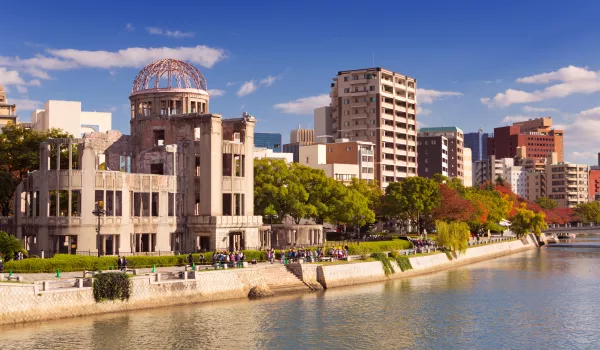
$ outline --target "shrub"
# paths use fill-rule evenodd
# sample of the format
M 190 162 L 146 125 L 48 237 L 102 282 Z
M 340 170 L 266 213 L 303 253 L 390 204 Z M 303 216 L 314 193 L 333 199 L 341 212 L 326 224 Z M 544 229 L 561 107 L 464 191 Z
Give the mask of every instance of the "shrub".
M 131 292 L 131 282 L 127 274 L 123 273 L 102 273 L 104 274 L 99 274 L 94 277 L 93 288 L 93 292 L 96 302 L 101 302 L 105 300 L 128 300 Z
M 406 256 L 399 256 L 395 258 L 395 259 L 402 272 L 412 269 L 412 266 L 408 257 Z
M 374 253 L 370 256 L 379 261 L 380 261 L 384 270 L 385 275 L 388 276 L 395 273 L 395 271 L 392 264 L 391 265 L 391 261 L 385 253 L 377 252 L 379 253 Z
M 17 238 L 5 232 L 0 231 L 0 256 L 2 256 L 4 261 L 8 261 L 14 258 L 15 253 L 23 250 L 21 243 Z M 26 255 L 26 252 L 23 254 Z

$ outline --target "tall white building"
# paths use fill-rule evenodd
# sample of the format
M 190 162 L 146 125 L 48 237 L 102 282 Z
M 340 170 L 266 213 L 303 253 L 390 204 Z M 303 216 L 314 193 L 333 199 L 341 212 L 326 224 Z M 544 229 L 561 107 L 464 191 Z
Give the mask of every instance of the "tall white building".
M 472 150 L 469 148 L 463 148 L 463 175 L 464 173 L 463 181 L 463 185 L 466 187 L 472 187 L 473 185 L 472 166 L 473 168 L 472 155 Z
M 56 128 L 62 129 L 75 137 L 81 137 L 84 133 L 95 132 L 105 132 L 112 129 L 112 114 L 109 112 L 86 112 L 81 110 L 81 102 L 75 101 L 64 101 L 50 100 L 45 103 L 45 108 L 35 110 L 31 115 L 32 128 L 41 131 Z
M 503 168 L 503 177 L 508 185 L 510 185 L 512 192 L 524 198 L 527 198 L 527 171 L 524 167 L 520 166 L 511 166 Z

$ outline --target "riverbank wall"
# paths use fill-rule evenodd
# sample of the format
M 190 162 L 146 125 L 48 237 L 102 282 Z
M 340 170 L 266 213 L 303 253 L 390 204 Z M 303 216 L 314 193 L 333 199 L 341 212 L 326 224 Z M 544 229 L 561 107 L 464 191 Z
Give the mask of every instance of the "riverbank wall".
M 241 298 L 246 298 L 253 287 L 269 285 L 271 280 L 284 280 L 276 274 L 287 273 L 292 274 L 304 283 L 306 291 L 346 286 L 363 283 L 376 282 L 434 272 L 527 250 L 537 247 L 535 237 L 528 236 L 524 239 L 469 248 L 466 252 L 450 259 L 446 254 L 442 253 L 408 258 L 413 268 L 403 272 L 395 261 L 390 261 L 396 273 L 386 274 L 380 261 L 347 263 L 334 265 L 322 264 L 291 264 L 286 267 L 254 268 L 196 272 L 186 272 L 183 279 L 161 279 L 161 274 L 151 274 L 131 277 L 131 295 L 128 301 L 110 301 L 96 302 L 89 279 L 76 279 L 72 288 L 46 288 L 49 284 L 0 283 L 0 325 L 56 319 L 149 308 Z M 273 271 L 277 269 L 284 269 L 284 271 Z

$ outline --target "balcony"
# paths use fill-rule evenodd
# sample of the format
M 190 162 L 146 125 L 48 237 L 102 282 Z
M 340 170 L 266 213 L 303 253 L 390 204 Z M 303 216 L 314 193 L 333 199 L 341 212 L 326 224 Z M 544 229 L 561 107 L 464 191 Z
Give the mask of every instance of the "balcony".
M 360 113 L 356 114 L 352 114 L 351 116 L 351 119 L 357 119 L 366 118 L 369 116 L 365 113 Z
M 348 82 L 353 85 L 356 84 L 365 84 L 369 81 L 367 79 L 361 78 L 363 79 L 349 80 Z
M 351 103 L 351 107 L 354 108 L 367 107 L 367 102 L 363 101 L 358 101 L 360 102 L 353 102 Z
M 351 94 L 351 96 L 365 96 L 369 93 L 366 91 L 352 91 Z

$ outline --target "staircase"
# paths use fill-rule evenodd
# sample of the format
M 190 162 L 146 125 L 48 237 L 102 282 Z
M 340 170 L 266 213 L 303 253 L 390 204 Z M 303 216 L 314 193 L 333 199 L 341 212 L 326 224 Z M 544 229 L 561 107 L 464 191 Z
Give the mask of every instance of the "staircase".
M 262 269 L 261 273 L 266 283 L 274 293 L 279 294 L 300 291 L 308 291 L 312 290 L 306 284 L 287 269 L 285 265 L 275 264 Z

